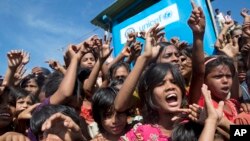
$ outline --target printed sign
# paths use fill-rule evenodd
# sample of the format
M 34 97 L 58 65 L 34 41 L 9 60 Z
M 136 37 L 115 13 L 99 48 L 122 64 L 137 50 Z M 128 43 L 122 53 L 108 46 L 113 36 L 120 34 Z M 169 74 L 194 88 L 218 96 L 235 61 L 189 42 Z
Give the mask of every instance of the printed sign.
M 179 16 L 177 4 L 173 4 L 157 12 L 148 16 L 143 19 L 128 26 L 120 30 L 121 43 L 123 44 L 124 43 L 127 41 L 127 37 L 129 33 L 134 32 L 146 31 L 157 23 L 160 23 L 160 26 L 165 26 L 177 21 L 179 21 Z

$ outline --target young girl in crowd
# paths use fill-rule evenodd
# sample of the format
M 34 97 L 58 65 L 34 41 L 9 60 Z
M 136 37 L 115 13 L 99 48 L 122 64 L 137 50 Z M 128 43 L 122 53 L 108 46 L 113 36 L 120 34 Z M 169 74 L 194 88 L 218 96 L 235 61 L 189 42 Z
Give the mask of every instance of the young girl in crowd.
M 20 87 L 26 91 L 30 94 L 31 94 L 37 97 L 38 98 L 42 87 L 44 83 L 45 79 L 45 76 L 42 74 L 30 74 L 28 75 L 24 78 L 22 79 L 20 83 Z
M 100 139 L 111 140 L 118 140 L 120 136 L 124 134 L 126 132 L 127 128 L 127 114 L 129 113 L 123 112 L 119 112 L 115 111 L 114 106 L 114 101 L 116 96 L 118 92 L 115 88 L 111 87 L 107 87 L 105 88 L 101 88 L 93 95 L 92 102 L 92 108 L 94 120 L 97 122 L 99 128 L 100 134 L 99 134 L 92 140 L 97 141 Z

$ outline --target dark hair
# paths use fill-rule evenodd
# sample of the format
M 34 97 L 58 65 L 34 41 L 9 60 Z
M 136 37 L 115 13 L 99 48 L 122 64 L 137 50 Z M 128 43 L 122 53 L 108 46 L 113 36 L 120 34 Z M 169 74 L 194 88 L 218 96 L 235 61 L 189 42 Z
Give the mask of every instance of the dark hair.
M 5 102 L 10 104 L 10 105 L 15 107 L 16 105 L 15 97 L 11 92 L 10 87 L 6 86 L 3 91 L 1 95 L 0 96 L 0 103 L 1 103 Z M 4 97 L 7 97 L 7 99 L 2 98 Z
M 143 106 L 143 111 L 142 113 L 145 123 L 156 123 L 159 119 L 158 108 L 153 101 L 153 92 L 154 88 L 158 86 L 164 79 L 164 78 L 168 72 L 172 72 L 173 78 L 176 83 L 176 84 L 180 89 L 182 93 L 182 107 L 186 105 L 187 103 L 186 96 L 185 81 L 176 65 L 175 65 L 168 63 L 159 63 L 157 64 L 151 64 L 143 74 L 139 83 L 138 90 L 139 95 Z
M 32 104 L 37 103 L 35 102 L 39 102 L 38 101 L 37 97 L 32 94 L 27 93 L 25 90 L 18 88 L 16 88 L 10 87 L 10 94 L 14 96 L 15 97 L 15 101 L 17 101 L 19 99 L 27 97 L 30 97 Z
M 28 82 L 29 81 L 32 79 L 34 79 L 37 84 L 40 90 L 43 85 L 46 78 L 45 77 L 43 74 L 30 74 L 28 75 L 21 80 L 20 85 L 21 88 L 25 88 L 25 86 Z
M 232 59 L 224 55 L 218 55 L 216 56 L 210 56 L 206 58 L 205 57 L 205 62 L 208 62 L 205 65 L 205 76 L 206 78 L 208 74 L 211 73 L 212 70 L 216 67 L 220 65 L 224 65 L 228 66 L 232 74 L 232 77 L 234 77 L 236 69 L 235 71 L 235 69 L 234 64 Z M 213 58 L 215 58 L 214 60 L 208 61 L 209 60 Z
M 123 84 L 125 80 L 123 79 L 114 79 L 110 81 L 109 86 L 114 88 L 119 89 L 117 86 L 119 85 L 123 85 Z
M 154 58 L 156 59 L 152 61 L 155 62 L 160 56 L 165 49 L 165 48 L 169 46 L 173 46 L 178 50 L 176 46 L 173 44 L 169 42 L 164 42 L 166 41 L 162 42 L 160 42 L 156 44 L 160 46 L 160 48 L 156 58 Z
M 203 126 L 197 123 L 190 121 L 181 123 L 175 125 L 173 130 L 172 133 L 171 137 L 172 141 L 198 141 L 198 139 L 202 131 L 203 127 Z
M 34 79 L 38 86 L 41 87 L 42 87 L 43 83 L 44 83 L 45 79 L 44 75 L 40 74 L 31 74 L 27 75 L 25 78 L 24 77 L 20 83 L 21 87 L 23 88 L 27 82 L 31 79 Z
M 130 67 L 128 63 L 124 62 L 121 61 L 121 62 L 116 63 L 111 66 L 108 73 L 109 79 L 112 80 L 116 78 L 113 78 L 114 74 L 116 73 L 117 69 L 121 67 L 125 67 L 128 72 L 132 71 L 131 70 Z
M 54 94 L 58 88 L 64 76 L 61 72 L 55 71 L 53 73 L 49 74 L 42 88 L 42 92 L 46 93 L 45 94 L 45 97 L 48 97 Z
M 32 132 L 36 137 L 40 134 L 42 133 L 41 128 L 43 123 L 51 116 L 56 113 L 61 113 L 65 115 L 70 117 L 81 129 L 83 134 L 86 135 L 87 133 L 87 126 L 83 119 L 82 121 L 80 118 L 77 114 L 73 108 L 67 106 L 61 105 L 47 105 L 40 108 L 42 109 L 33 113 L 31 118 L 30 121 L 30 129 Z
M 94 94 L 92 98 L 92 112 L 94 120 L 97 122 L 99 130 L 103 133 L 105 131 L 102 125 L 102 119 L 107 117 L 105 115 L 107 112 L 114 111 L 114 101 L 117 94 L 117 92 L 114 88 L 110 87 L 105 87 L 107 88 L 101 88 L 97 90 Z
M 180 51 L 181 53 L 182 54 L 190 58 L 192 58 L 192 45 L 187 45 L 189 46 L 185 48 Z

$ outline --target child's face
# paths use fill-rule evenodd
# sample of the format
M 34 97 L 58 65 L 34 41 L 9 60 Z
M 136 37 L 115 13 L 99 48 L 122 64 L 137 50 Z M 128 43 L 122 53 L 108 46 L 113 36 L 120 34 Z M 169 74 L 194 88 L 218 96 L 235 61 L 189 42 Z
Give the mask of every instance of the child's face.
M 178 58 L 180 54 L 178 50 L 177 50 L 175 46 L 171 45 L 170 45 L 166 47 L 165 47 L 161 54 L 160 55 L 157 60 L 158 63 L 168 63 L 179 64 L 179 58 Z
M 226 65 L 220 65 L 218 66 L 213 68 L 210 73 L 209 73 L 205 79 L 205 83 L 208 87 L 208 88 L 211 92 L 211 94 L 214 100 L 225 100 L 225 99 L 229 93 L 232 85 L 232 74 L 228 66 Z
M 10 104 L 9 96 L 7 94 L 3 94 L 0 98 L 1 98 L 0 101 L 0 128 L 4 128 L 10 124 L 13 120 L 13 116 L 15 111 L 15 107 Z
M 174 112 L 181 107 L 182 99 L 182 94 L 181 89 L 177 85 L 174 80 L 171 72 L 167 72 L 167 73 L 163 81 L 158 86 L 154 88 L 153 93 L 153 100 L 158 107 L 160 107 L 159 112 L 160 113 L 172 113 Z
M 91 53 L 87 53 L 82 57 L 80 66 L 83 68 L 87 68 L 92 69 L 94 66 L 96 62 L 95 59 L 94 55 Z
M 122 66 L 118 68 L 115 73 L 113 77 L 116 79 L 120 79 L 123 78 L 125 79 L 128 75 L 129 73 L 127 69 L 123 66 Z
M 16 112 L 18 113 L 26 109 L 32 105 L 32 101 L 30 97 L 28 95 L 27 97 L 21 98 L 16 101 Z
M 24 87 L 25 91 L 27 91 L 29 94 L 38 95 L 40 89 L 39 88 L 39 87 L 34 79 L 30 79 L 26 84 Z
M 125 129 L 127 122 L 127 114 L 125 113 L 120 113 L 112 111 L 110 112 L 105 113 L 104 117 L 102 117 L 102 125 L 105 130 L 106 131 L 110 134 L 114 135 L 118 135 L 122 134 L 125 130 Z

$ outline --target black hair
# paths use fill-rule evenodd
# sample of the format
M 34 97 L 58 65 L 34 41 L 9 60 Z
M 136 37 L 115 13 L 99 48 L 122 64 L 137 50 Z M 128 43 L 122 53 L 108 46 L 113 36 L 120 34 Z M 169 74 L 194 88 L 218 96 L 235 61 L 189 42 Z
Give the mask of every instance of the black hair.
M 205 62 L 213 58 L 215 58 L 215 59 L 208 62 L 207 63 L 206 65 L 205 63 L 205 79 L 209 73 L 211 73 L 212 70 L 216 67 L 220 65 L 224 65 L 228 66 L 232 74 L 232 76 L 233 78 L 236 72 L 234 64 L 232 59 L 224 55 L 217 55 L 215 56 L 210 56 L 206 58 L 205 57 Z
M 113 78 L 115 73 L 116 73 L 117 69 L 121 67 L 125 67 L 128 72 L 132 71 L 131 70 L 129 64 L 125 62 L 121 61 L 120 62 L 113 64 L 110 68 L 108 74 L 110 80 L 116 79 L 117 78 Z M 125 79 L 124 77 L 123 79 Z
M 0 96 L 0 103 L 4 103 L 5 102 L 9 104 L 10 104 L 10 105 L 15 107 L 16 106 L 15 95 L 14 96 L 12 92 L 11 94 L 11 88 L 7 86 L 6 86 L 3 91 L 1 95 Z M 8 97 L 7 100 L 6 102 L 6 98 L 5 101 L 3 97 L 5 97 L 6 95 Z
M 123 85 L 123 84 L 125 80 L 123 79 L 114 79 L 110 81 L 109 86 L 114 88 L 119 89 L 118 87 L 119 85 Z
M 187 45 L 189 46 L 185 48 L 180 51 L 181 53 L 182 54 L 190 58 L 192 58 L 192 45 Z
M 22 81 L 20 83 L 21 88 L 24 88 L 28 81 L 32 79 L 34 79 L 38 86 L 39 87 L 41 88 L 43 85 L 45 80 L 45 76 L 42 74 L 30 74 L 28 75 L 22 79 Z
M 117 90 L 111 87 L 107 87 L 105 88 L 101 88 L 97 90 L 94 94 L 92 98 L 92 112 L 94 120 L 97 122 L 98 126 L 99 129 L 102 134 L 105 131 L 102 125 L 102 119 L 106 117 L 106 113 L 111 112 L 109 111 L 114 111 L 114 101 L 117 94 Z
M 39 102 L 38 101 L 37 97 L 32 94 L 27 93 L 25 90 L 18 88 L 10 87 L 10 94 L 14 96 L 15 97 L 15 101 L 17 101 L 19 99 L 27 97 L 30 97 L 32 104 L 37 103 L 35 102 Z
M 79 117 L 73 108 L 67 106 L 61 105 L 45 105 L 47 106 L 43 106 L 40 110 L 33 113 L 31 118 L 30 121 L 30 129 L 35 136 L 38 137 L 39 134 L 42 134 L 41 128 L 43 123 L 51 116 L 56 113 L 61 113 L 67 116 L 68 116 L 80 127 L 82 132 L 85 137 L 89 138 L 89 135 L 87 135 L 87 126 L 86 122 Z
M 64 76 L 61 72 L 57 71 L 52 72 L 54 73 L 49 74 L 43 86 L 41 91 L 45 93 L 45 97 L 48 97 L 54 94 L 58 88 Z
M 197 123 L 190 121 L 181 123 L 175 125 L 173 130 L 172 133 L 171 137 L 172 141 L 198 141 L 198 139 L 202 131 L 203 127 L 203 126 Z
M 158 46 L 160 46 L 160 48 L 156 58 L 153 62 L 155 62 L 160 56 L 165 49 L 165 48 L 169 46 L 173 46 L 178 50 L 176 46 L 173 44 L 169 42 L 164 42 L 166 41 L 157 43 Z
M 157 123 L 159 119 L 158 106 L 155 105 L 153 98 L 153 92 L 154 88 L 158 86 L 164 79 L 164 78 L 168 72 L 171 72 L 176 85 L 179 87 L 182 93 L 182 102 L 181 106 L 183 107 L 186 106 L 187 102 L 186 95 L 185 82 L 177 66 L 170 63 L 160 63 L 156 64 L 151 64 L 143 74 L 140 81 L 139 80 L 138 92 L 143 106 L 142 111 L 143 118 L 145 123 L 148 123 L 153 124 Z

